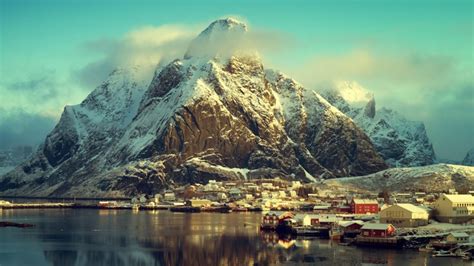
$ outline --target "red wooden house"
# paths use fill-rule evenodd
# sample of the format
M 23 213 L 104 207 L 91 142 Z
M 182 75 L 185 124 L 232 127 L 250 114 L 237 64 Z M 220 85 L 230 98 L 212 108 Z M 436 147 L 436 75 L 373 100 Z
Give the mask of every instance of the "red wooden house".
M 365 214 L 370 213 L 374 214 L 379 212 L 379 206 L 377 201 L 376 200 L 362 199 L 353 199 L 350 204 L 351 208 L 351 212 L 355 214 Z
M 395 232 L 395 228 L 392 224 L 372 223 L 366 223 L 368 224 L 364 224 L 361 228 L 361 236 L 364 237 L 373 237 L 382 238 L 394 236 Z
M 280 212 L 274 211 L 276 212 L 269 212 L 265 214 L 262 218 L 262 222 L 261 223 L 260 228 L 264 230 L 268 229 L 270 230 L 274 230 L 282 220 L 290 218 L 293 218 L 294 214 L 290 212 Z

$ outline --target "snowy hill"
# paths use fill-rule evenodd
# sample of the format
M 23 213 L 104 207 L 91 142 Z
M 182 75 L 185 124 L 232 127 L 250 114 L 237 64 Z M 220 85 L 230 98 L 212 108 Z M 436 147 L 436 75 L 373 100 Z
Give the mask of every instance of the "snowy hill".
M 464 165 L 470 166 L 474 166 L 474 148 L 471 148 L 467 153 L 463 160 L 461 164 Z
M 377 150 L 389 165 L 394 167 L 415 166 L 420 166 L 432 164 L 436 162 L 436 157 L 431 143 L 426 133 L 425 127 L 423 123 L 408 120 L 396 111 L 385 108 L 376 109 L 376 104 L 374 96 L 365 89 L 355 82 L 336 82 L 332 88 L 322 90 L 321 93 L 328 101 L 354 120 L 357 125 L 362 128 L 371 139 Z
M 157 69 L 153 77 L 148 79 L 142 76 L 138 67 L 116 70 L 79 105 L 66 107 L 59 122 L 32 159 L 3 176 L 0 182 L 0 194 L 7 195 L 68 196 L 117 196 L 144 193 L 152 194 L 163 188 L 184 183 L 205 182 L 209 179 L 219 180 L 278 177 L 311 181 L 318 177 L 337 177 L 369 174 L 387 168 L 386 164 L 374 148 L 368 136 L 348 117 L 312 90 L 308 90 L 292 79 L 277 71 L 265 69 L 261 61 L 254 51 L 247 53 L 238 44 L 224 50 L 222 44 L 238 43 L 246 38 L 247 25 L 232 19 L 222 19 L 214 22 L 191 43 L 185 56 Z
M 444 164 L 437 164 L 428 166 L 405 168 L 393 168 L 369 175 L 358 177 L 353 177 L 334 179 L 325 182 L 332 186 L 341 186 L 355 189 L 359 189 L 369 191 L 381 191 L 384 189 L 391 191 L 416 191 L 439 192 L 446 191 L 451 188 L 459 190 L 474 190 L 474 167 Z

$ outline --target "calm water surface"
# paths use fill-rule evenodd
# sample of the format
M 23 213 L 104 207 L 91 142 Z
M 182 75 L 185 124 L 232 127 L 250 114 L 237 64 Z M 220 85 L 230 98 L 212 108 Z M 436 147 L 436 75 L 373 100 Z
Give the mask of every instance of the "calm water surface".
M 210 213 L 187 214 L 164 211 L 146 211 L 75 209 L 0 210 L 0 220 L 36 224 L 34 228 L 0 228 L 0 266 L 15 265 L 201 265 L 348 265 L 405 265 L 409 266 L 430 265 L 473 265 L 460 259 L 450 258 L 432 258 L 416 251 L 402 250 L 361 248 L 341 246 L 328 240 L 312 239 L 299 239 L 288 241 L 279 240 L 276 236 L 269 234 L 261 235 L 257 227 L 261 217 L 260 213 L 234 213 L 228 214 Z

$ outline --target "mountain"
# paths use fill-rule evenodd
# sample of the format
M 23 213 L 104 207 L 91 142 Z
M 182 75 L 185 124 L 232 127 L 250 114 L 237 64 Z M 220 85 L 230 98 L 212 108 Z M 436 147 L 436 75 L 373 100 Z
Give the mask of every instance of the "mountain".
M 471 148 L 467 153 L 463 160 L 461 164 L 464 165 L 470 166 L 474 166 L 474 148 Z
M 431 143 L 427 135 L 425 127 L 422 122 L 410 121 L 397 112 L 393 110 L 385 108 L 376 109 L 376 104 L 374 96 L 365 89 L 355 82 L 336 82 L 333 86 L 320 92 L 329 102 L 351 118 L 360 127 L 361 127 L 370 138 L 376 149 L 389 165 L 394 167 L 421 166 L 433 164 L 436 162 L 436 156 Z
M 442 192 L 447 190 L 453 188 L 459 191 L 466 191 L 474 189 L 474 167 L 456 165 L 442 164 L 437 164 L 428 166 L 404 168 L 393 168 L 369 175 L 358 177 L 352 177 L 329 180 L 324 182 L 330 186 L 341 186 L 346 188 L 377 192 L 387 189 L 390 191 L 411 191 Z
M 163 188 L 186 183 L 205 182 L 209 179 L 226 180 L 278 177 L 311 181 L 318 177 L 324 178 L 367 174 L 382 170 L 387 167 L 364 132 L 349 118 L 314 91 L 305 88 L 292 79 L 277 71 L 265 69 L 257 54 L 245 50 L 237 43 L 244 41 L 248 30 L 246 25 L 234 19 L 216 20 L 192 42 L 183 59 L 177 59 L 167 65 L 158 67 L 151 80 L 142 76 L 139 67 L 116 70 L 79 105 L 65 107 L 59 122 L 32 159 L 5 175 L 0 182 L 0 194 L 7 195 L 67 196 L 120 196 L 141 193 L 152 194 Z
M 0 176 L 5 173 L 10 171 L 18 165 L 29 158 L 33 151 L 33 147 L 28 145 L 24 145 L 26 146 L 16 146 L 5 149 L 0 150 Z

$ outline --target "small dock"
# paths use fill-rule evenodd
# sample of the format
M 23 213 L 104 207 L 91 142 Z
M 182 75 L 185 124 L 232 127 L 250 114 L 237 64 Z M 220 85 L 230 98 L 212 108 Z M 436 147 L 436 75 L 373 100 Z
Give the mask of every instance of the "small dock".
M 379 246 L 392 247 L 398 247 L 400 243 L 399 238 L 397 237 L 368 237 L 360 236 L 360 235 L 355 238 L 355 244 L 359 246 L 376 246 L 381 247 Z

